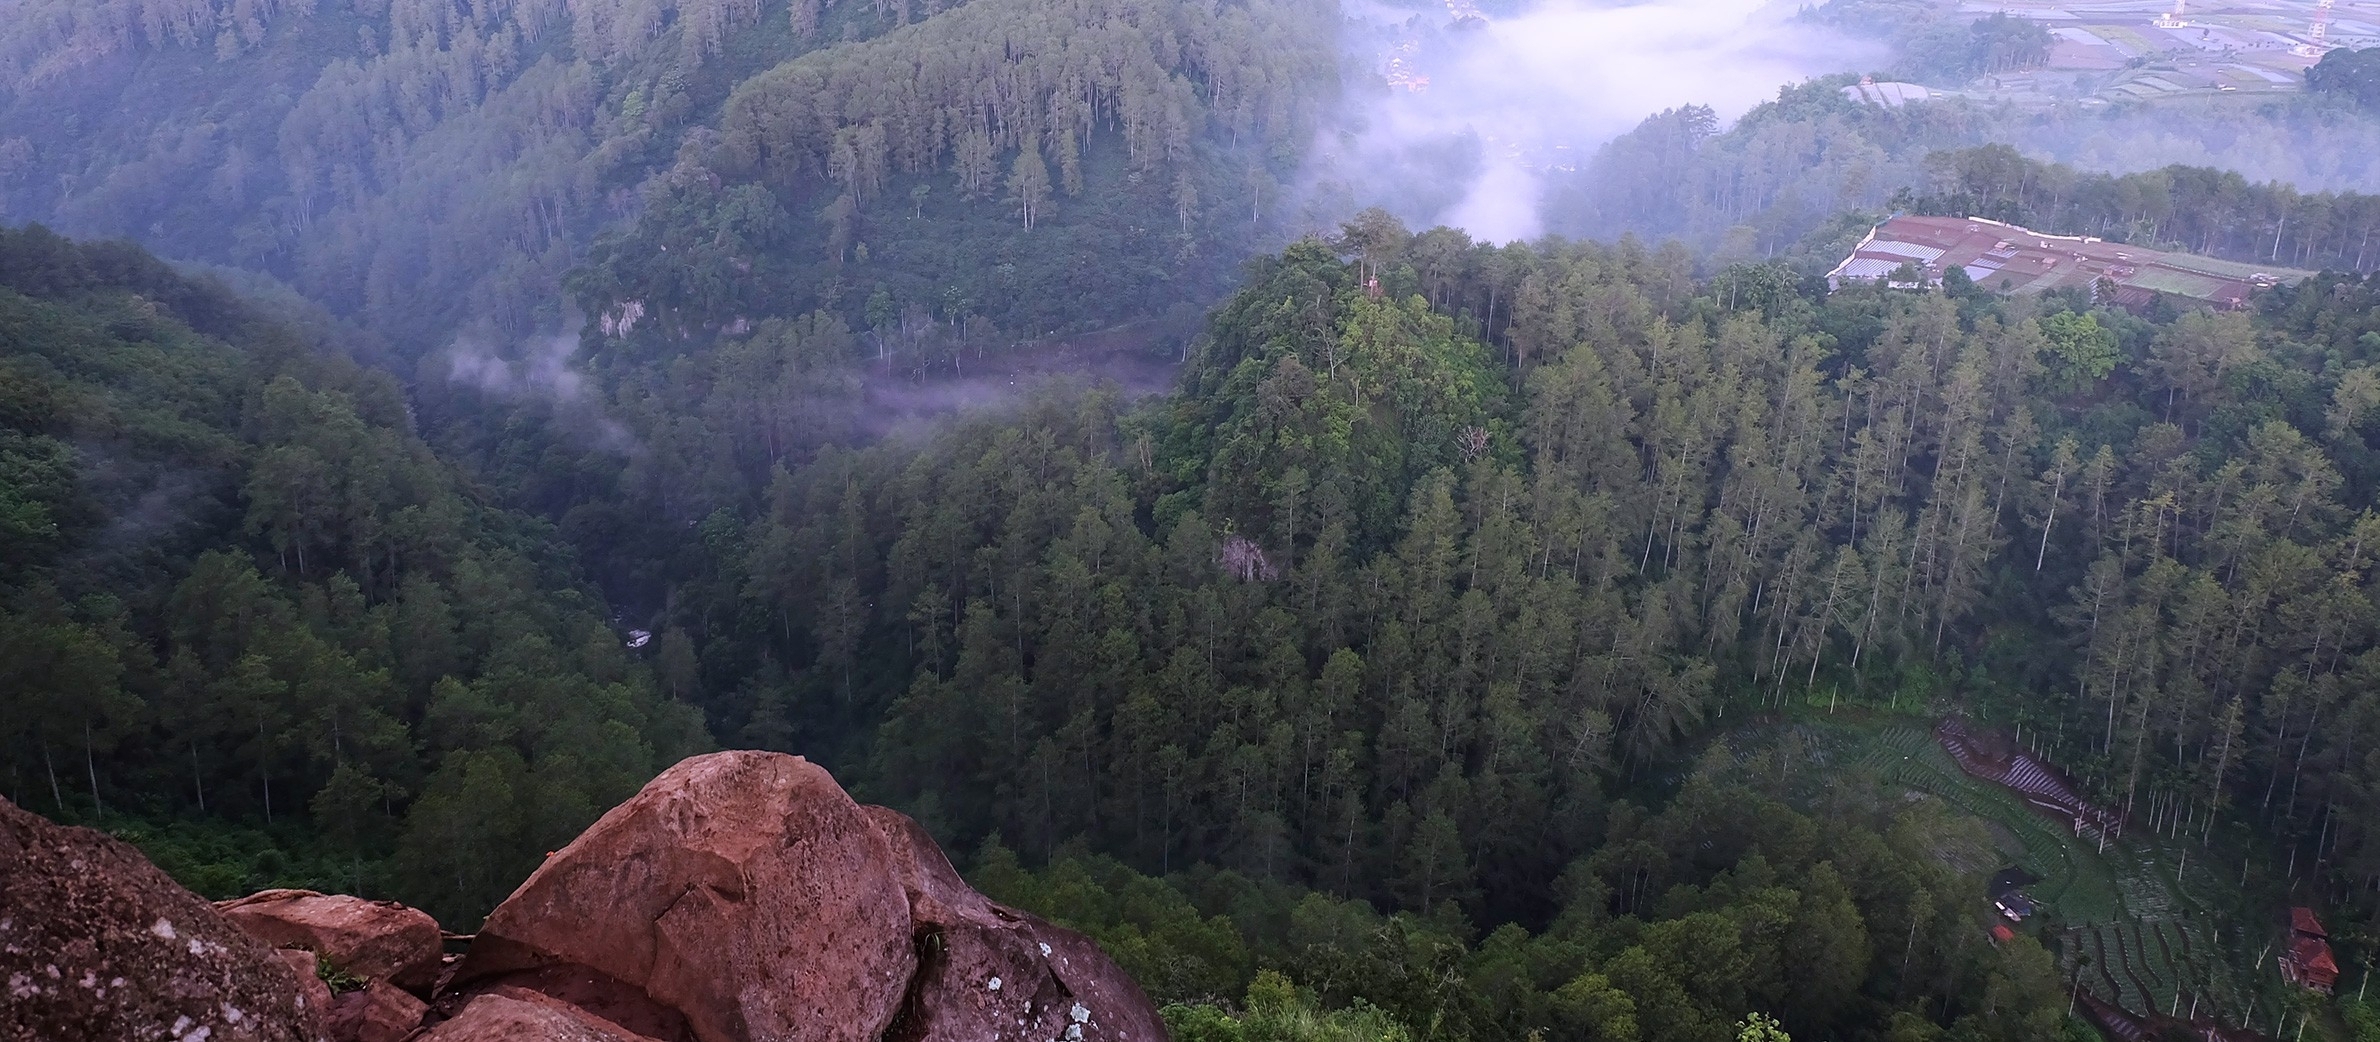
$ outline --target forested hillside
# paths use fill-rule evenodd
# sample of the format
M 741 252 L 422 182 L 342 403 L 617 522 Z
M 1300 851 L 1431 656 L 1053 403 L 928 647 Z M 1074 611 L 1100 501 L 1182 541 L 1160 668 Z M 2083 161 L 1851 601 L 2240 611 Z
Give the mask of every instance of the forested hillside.
M 396 343 L 437 336 L 466 318 L 522 329 L 556 318 L 556 285 L 582 245 L 658 155 L 664 162 L 703 98 L 723 95 L 721 64 L 751 66 L 799 45 L 783 15 L 765 27 L 752 3 L 609 0 L 461 5 L 408 0 L 332 4 L 202 0 L 25 5 L 0 38 L 0 123 L 17 134 L 0 152 L 0 200 L 17 219 L 43 219 L 82 235 L 133 235 L 173 255 L 269 270 L 340 313 L 361 316 Z M 727 28 L 739 28 L 737 55 L 722 55 Z M 855 32 L 889 19 L 853 18 Z
M 825 393 L 876 349 L 826 315 L 766 324 L 703 357 L 644 356 L 619 345 L 610 398 L 646 452 L 623 460 L 544 427 L 489 433 L 473 454 L 491 481 L 558 517 L 606 580 L 635 595 L 666 688 L 702 706 L 719 740 L 818 755 L 963 847 L 994 837 L 1029 860 L 1113 856 L 1102 886 L 1140 894 L 1132 873 L 1235 872 L 1225 891 L 1177 880 L 1196 919 L 1232 908 L 1242 884 L 1294 905 L 1307 890 L 1424 916 L 1451 960 L 1482 960 L 1455 923 L 1554 925 L 1584 914 L 1653 914 L 1631 890 L 1714 878 L 1737 854 L 1666 872 L 1629 860 L 1636 812 L 1613 797 L 1673 768 L 1683 746 L 1721 721 L 1788 706 L 1973 707 L 2022 721 L 2101 798 L 2170 830 L 2270 835 L 2346 894 L 2373 876 L 2359 747 L 2371 742 L 2373 459 L 2368 437 L 2380 285 L 2336 275 L 2268 295 L 2253 314 L 2101 310 L 2079 295 L 2003 300 L 1964 287 L 1947 296 L 1823 289 L 1778 266 L 1736 266 L 1698 283 L 1685 251 L 1555 242 L 1495 248 L 1442 228 L 1416 236 L 1373 214 L 1330 242 L 1307 241 L 1259 264 L 1209 323 L 1172 398 L 1136 409 L 1097 389 L 857 451 L 792 403 Z M 1244 950 L 1174 995 L 1233 994 L 1268 964 L 1329 995 L 1390 1002 L 1290 953 L 1321 942 L 1236 917 Z M 1154 941 L 1146 909 L 1107 927 L 1162 980 L 1194 938 Z M 1396 1008 L 1406 1017 L 1439 1001 L 1550 1010 L 1461 990 Z M 1530 949 L 1549 992 L 1587 965 Z M 1887 1014 L 1791 1014 L 1804 1027 Z M 1704 1007 L 1705 1027 L 1763 1002 Z M 1861 903 L 1862 921 L 1909 921 Z M 1643 1037 L 1706 1037 L 1682 1026 Z
M 1133 413 L 1096 394 L 934 440 L 784 464 L 763 498 L 668 501 L 705 539 L 646 569 L 677 574 L 656 629 L 688 647 L 714 720 L 745 741 L 842 742 L 939 830 L 1047 847 L 1077 835 L 1152 867 L 1206 859 L 1420 906 L 1453 895 L 1493 919 L 1542 913 L 1561 867 L 1590 849 L 1604 789 L 1719 714 L 1830 687 L 1858 696 L 2023 689 L 2097 725 L 2066 740 L 2123 799 L 2147 784 L 2179 786 L 2202 803 L 2254 777 L 2254 814 L 2292 816 L 2333 845 L 2353 838 L 2313 822 L 2334 794 L 2271 787 L 2354 732 L 2337 714 L 2370 634 L 2363 518 L 2375 474 L 2361 429 L 2373 350 L 2362 282 L 2321 282 L 2275 298 L 2262 318 L 2189 313 L 2152 323 L 2071 301 L 1843 294 L 1817 305 L 1776 269 L 1738 268 L 1698 288 L 1681 256 L 1581 245 L 1494 248 L 1372 225 L 1333 250 L 1310 242 L 1262 265 L 1214 324 L 1173 402 Z M 727 447 L 704 438 L 671 473 L 723 473 Z
M 1209 9 L 1165 3 L 981 0 L 875 40 L 807 54 L 742 83 L 726 103 L 717 140 L 685 153 L 633 230 L 600 241 L 572 285 L 582 309 L 613 333 L 638 322 L 669 336 L 824 308 L 884 339 L 916 340 L 932 325 L 973 337 L 1035 335 L 1146 314 L 1220 295 L 1236 262 L 1271 233 L 1275 190 L 1314 131 L 1334 72 L 1327 7 L 1259 0 Z
M 9 687 L 27 695 L 6 744 L 11 795 L 67 816 L 118 813 L 186 876 L 219 888 L 338 874 L 467 922 L 560 837 L 675 755 L 708 741 L 806 752 L 980 858 L 979 874 L 1102 935 L 1168 997 L 1249 996 L 1187 1017 L 1364 1017 L 1359 997 L 1411 1032 L 1482 1038 L 1532 1025 L 1554 1037 L 1718 1038 L 1749 1010 L 1779 1013 L 1794 1030 L 2041 1038 L 2058 1004 L 2054 970 L 2030 943 L 1993 952 L 1958 921 L 1964 887 L 1935 856 L 1938 811 L 1843 791 L 1821 823 L 1714 765 L 1668 793 L 1682 757 L 1716 721 L 1790 706 L 1966 706 L 2022 720 L 2102 798 L 2168 828 L 2266 834 L 2349 895 L 2373 876 L 2360 745 L 2371 742 L 2373 414 L 2380 285 L 2334 276 L 2264 296 L 2254 314 L 2110 312 L 2081 299 L 1822 291 L 1779 267 L 1738 266 L 1698 283 L 1684 251 L 1557 242 L 1498 248 L 1372 216 L 1259 262 L 1206 327 L 1174 396 L 1136 409 L 1096 389 L 857 450 L 793 405 L 832 389 L 875 350 L 829 314 L 763 323 L 699 357 L 643 353 L 623 340 L 598 376 L 630 454 L 528 413 L 465 448 L 497 499 L 534 504 L 559 530 L 503 512 L 421 446 L 393 384 L 323 353 L 320 339 L 119 247 L 76 247 L 34 230 L 8 239 L 11 537 Z M 634 600 L 620 625 L 658 634 L 634 656 L 579 586 L 557 535 Z M 227 856 L 239 828 L 302 861 Z M 1867 934 L 1907 932 L 1900 958 Z
M 1605 146 L 1574 176 L 1551 179 L 1546 215 L 1549 227 L 1564 234 L 1612 239 L 1630 233 L 1656 241 L 1677 238 L 1721 263 L 1792 257 L 1819 271 L 1839 260 L 1871 220 L 1897 210 L 1985 216 L 2071 234 L 2088 234 L 2254 263 L 2363 272 L 2380 266 L 2370 235 L 2380 224 L 2380 201 L 2344 186 L 2370 185 L 2379 173 L 2380 125 L 2327 99 L 2302 99 L 2253 111 L 2237 107 L 2164 105 L 2111 110 L 2026 112 L 1952 99 L 1889 108 L 1847 99 L 1840 91 L 1857 78 L 1837 75 L 1790 86 L 1728 127 L 1707 107 L 1689 106 L 1660 113 Z
M 514 3 L 113 0 L 14 5 L 0 30 L 0 213 L 88 236 L 132 236 L 171 256 L 267 271 L 338 314 L 365 323 L 408 359 L 434 351 L 463 328 L 501 342 L 576 324 L 563 276 L 593 258 L 580 297 L 612 304 L 683 283 L 687 297 L 650 302 L 726 324 L 758 307 L 789 315 L 823 305 L 859 327 L 879 289 L 903 308 L 1026 332 L 1118 321 L 1217 294 L 1237 261 L 1268 233 L 1272 186 L 1290 172 L 1336 82 L 1330 3 L 1262 0 L 1211 7 L 997 0 L 978 13 L 954 4 L 799 0 L 548 0 Z M 724 234 L 704 252 L 661 258 L 672 237 Z
M 1079 837 L 1150 869 L 1206 860 L 1419 908 L 1451 898 L 1485 921 L 1550 914 L 1562 867 L 1593 850 L 1606 792 L 1723 714 L 1810 696 L 1889 703 L 1957 693 L 2071 725 L 2058 752 L 2113 799 L 2218 803 L 2345 858 L 2362 839 L 2327 810 L 2352 796 L 2359 660 L 2372 641 L 2365 517 L 2375 476 L 2364 433 L 2376 337 L 2367 284 L 2335 277 L 2274 294 L 2256 316 L 2166 311 L 2148 320 L 2069 298 L 2018 300 L 1845 292 L 1821 301 L 1779 268 L 1737 267 L 1698 285 L 1683 253 L 1572 244 L 1484 247 L 1443 229 L 1415 237 L 1379 220 L 1264 262 L 1214 319 L 1174 399 L 1130 411 L 1111 397 L 1059 398 L 919 444 L 805 451 L 782 417 L 744 403 L 759 383 L 830 371 L 834 351 L 865 353 L 825 319 L 759 332 L 702 366 L 651 367 L 630 392 L 656 456 L 572 471 L 614 475 L 573 508 L 549 442 L 503 450 L 491 477 L 567 512 L 601 566 L 652 584 L 660 651 L 727 740 L 839 752 L 947 836 L 1000 835 L 1033 851 Z
M 0 593 L 0 757 L 14 801 L 67 817 L 120 814 L 156 823 L 154 850 L 168 868 L 217 895 L 286 880 L 402 894 L 443 914 L 476 914 L 507 892 L 538 859 L 671 761 L 709 745 L 698 713 L 659 694 L 647 668 L 627 654 L 548 526 L 494 506 L 415 437 L 402 391 L 387 375 L 344 361 L 318 333 L 176 274 L 128 245 L 77 246 L 38 230 L 0 234 Z
M 1152 880 L 1114 861 L 1063 848 L 1045 869 L 1028 873 L 1004 846 L 985 849 L 972 875 L 988 892 L 1092 933 L 1162 1003 L 1176 1042 L 1231 1042 L 1244 1039 L 1391 1040 L 1516 1038 L 1740 1042 L 1739 1026 L 1765 1010 L 1799 1038 L 2015 1040 L 2088 1039 L 2079 1022 L 2063 1020 L 2064 994 L 2052 956 L 2028 938 L 1995 949 L 1973 924 L 1969 883 L 1942 863 L 1937 843 L 1974 841 L 1932 802 L 1874 801 L 1848 788 L 1819 816 L 1798 811 L 1765 788 L 1730 782 L 1711 771 L 1696 774 L 1659 814 L 1616 803 L 1604 848 L 1562 877 L 1563 911 L 1538 932 L 1509 923 L 1482 934 L 1448 917 L 1383 916 L 1370 904 L 1207 867 Z M 1795 774 L 1795 765 L 1763 757 L 1748 774 L 1766 784 Z

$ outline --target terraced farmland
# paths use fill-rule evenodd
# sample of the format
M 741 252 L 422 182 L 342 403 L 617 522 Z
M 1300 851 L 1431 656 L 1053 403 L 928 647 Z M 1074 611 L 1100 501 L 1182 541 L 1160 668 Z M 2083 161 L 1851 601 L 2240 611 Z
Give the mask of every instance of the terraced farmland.
M 2271 1019 L 2290 999 L 2269 960 L 2258 966 L 2269 932 L 2261 925 L 2275 895 L 2244 894 L 2236 856 L 2221 872 L 2197 843 L 2138 833 L 2105 845 L 2032 808 L 2008 790 L 1963 774 L 1937 741 L 1928 721 L 1890 717 L 1883 722 L 1805 722 L 1746 729 L 1726 741 L 1741 760 L 1763 750 L 1794 756 L 1813 768 L 1811 785 L 1840 784 L 1848 773 L 1869 774 L 1882 789 L 1930 795 L 1957 811 L 1987 823 L 1999 838 L 2001 856 L 2042 877 L 2026 889 L 2046 911 L 2035 923 L 2058 952 L 2066 975 L 2094 994 L 2135 1011 L 2155 1010 L 2184 1016 L 2212 1011 L 2227 1021 L 2273 1030 Z

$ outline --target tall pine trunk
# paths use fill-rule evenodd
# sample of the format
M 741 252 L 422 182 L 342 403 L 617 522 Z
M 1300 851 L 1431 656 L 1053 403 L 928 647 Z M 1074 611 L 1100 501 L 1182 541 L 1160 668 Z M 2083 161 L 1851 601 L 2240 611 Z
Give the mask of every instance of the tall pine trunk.
M 45 769 L 50 787 L 53 793 L 53 802 L 56 809 L 63 813 L 62 793 L 56 775 L 50 748 L 45 734 L 41 739 L 41 745 Z
M 83 721 L 83 771 L 90 780 L 90 814 L 99 814 L 105 807 L 100 804 L 100 767 L 90 754 L 90 720 Z M 2299 757 L 2299 761 L 2304 761 L 2304 757 Z

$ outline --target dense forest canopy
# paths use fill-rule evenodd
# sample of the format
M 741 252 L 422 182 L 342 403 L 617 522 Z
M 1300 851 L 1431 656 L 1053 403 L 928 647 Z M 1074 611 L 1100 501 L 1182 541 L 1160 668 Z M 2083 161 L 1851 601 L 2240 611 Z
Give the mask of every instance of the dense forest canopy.
M 916 339 L 923 323 L 947 328 L 963 341 L 979 323 L 1029 336 L 1156 313 L 1219 293 L 1230 262 L 1268 234 L 1277 180 L 1286 175 L 1315 127 L 1333 69 L 1325 7 L 1263 0 L 1204 8 L 1166 3 L 982 0 L 870 41 L 811 52 L 743 82 L 726 101 L 716 138 L 706 138 L 648 191 L 648 208 L 631 228 L 598 240 L 570 287 L 593 325 L 647 322 L 662 333 L 704 332 L 825 307 L 855 325 Z
M 2366 48 L 2362 49 L 2342 48 L 2327 52 L 2306 75 L 2308 89 L 2313 92 L 2343 96 L 2366 108 L 2380 107 L 2380 48 Z
M 855 451 L 782 403 L 832 389 L 872 352 L 831 314 L 765 323 L 700 358 L 623 352 L 600 376 L 639 452 L 624 459 L 551 418 L 481 432 L 465 479 L 421 444 L 393 383 L 326 353 L 326 338 L 115 246 L 79 247 L 36 230 L 9 237 L 11 549 L 11 686 L 29 699 L 6 740 L 10 794 L 57 813 L 139 815 L 167 863 L 219 890 L 293 878 L 348 882 L 467 918 L 552 844 L 671 757 L 713 741 L 821 756 L 868 796 L 908 808 L 1021 900 L 1079 919 L 1174 999 L 1246 995 L 1247 1006 L 1178 1009 L 1186 1034 L 1283 1004 L 1320 1024 L 1373 1009 L 1408 1030 L 1482 1038 L 1527 1026 L 1561 1037 L 1715 1038 L 1758 1010 L 1801 1030 L 2030 1038 L 2056 1019 L 2057 977 L 2038 948 L 1988 949 L 1965 927 L 1956 872 L 1895 836 L 1951 826 L 1857 788 L 1764 794 L 1716 760 L 1650 807 L 1639 802 L 1715 722 L 1799 704 L 1970 707 L 2023 720 L 2107 802 L 2280 837 L 2348 898 L 2375 873 L 2358 747 L 2372 741 L 2371 445 L 2380 284 L 2341 275 L 2270 293 L 2251 314 L 2108 312 L 2083 298 L 1824 290 L 1778 266 L 1739 266 L 1698 282 L 1684 251 L 1555 242 L 1498 247 L 1373 216 L 1259 262 L 1200 337 L 1175 395 L 1138 408 L 1097 389 Z M 576 561 L 658 591 L 629 621 L 608 625 L 579 583 Z M 1859 937 L 1885 928 L 1924 936 L 1924 970 Z M 1714 944 L 1733 945 L 1723 977 L 1675 978 Z M 1467 986 L 1401 993 L 1397 982 L 1461 966 Z M 273 852 L 259 863 L 222 845 L 236 827 Z M 1828 960 L 1786 954 L 1825 924 Z M 622 625 L 657 633 L 640 655 L 621 649 Z M 549 529 L 490 501 L 559 516 Z
M 3 735 L 9 794 L 20 802 L 143 815 L 174 809 L 271 828 L 303 818 L 325 839 L 323 881 L 355 880 L 364 856 L 405 864 L 414 899 L 449 916 L 486 908 L 549 850 L 674 759 L 709 745 L 698 715 L 666 698 L 621 647 L 549 526 L 496 506 L 414 435 L 401 388 L 388 376 L 344 360 L 321 335 L 170 270 L 130 246 L 77 246 L 37 229 L 0 235 L 0 562 L 0 687 L 10 694 Z M 256 886 L 290 869 L 253 862 L 273 841 L 222 836 L 167 863 L 205 890 Z
M 1731 707 L 1756 707 L 1820 685 L 1918 699 L 1937 691 L 2029 691 L 2030 711 L 2104 723 L 2069 734 L 2064 754 L 2124 799 L 2161 785 L 2218 801 L 2252 777 L 2255 815 L 2322 832 L 2326 856 L 2348 858 L 2360 834 L 2326 821 L 2337 792 L 2299 770 L 2302 758 L 2351 755 L 2356 662 L 2370 643 L 2363 511 L 2374 479 L 2357 406 L 2375 345 L 2365 282 L 2334 277 L 2275 297 L 2260 317 L 2184 312 L 2149 321 L 2063 298 L 2018 301 L 1845 293 L 1815 304 L 1788 273 L 1750 267 L 1698 288 L 1682 255 L 1576 245 L 1497 248 L 1374 224 L 1262 263 L 1213 322 L 1174 400 L 1135 412 L 1093 395 L 915 445 L 828 452 L 773 479 L 764 498 L 669 504 L 710 534 L 656 571 L 701 577 L 672 587 L 655 629 L 695 648 L 712 719 L 751 740 L 841 741 L 940 831 L 1051 847 L 1075 835 L 1154 867 L 1200 859 L 1421 906 L 1457 893 L 1491 919 L 1545 914 L 1545 888 L 1584 847 L 1606 787 Z M 689 438 L 677 473 L 721 473 L 739 438 Z
M 1092 392 L 906 445 L 761 453 L 767 416 L 744 409 L 656 410 L 654 423 L 705 418 L 737 437 L 649 441 L 648 451 L 722 454 L 654 461 L 659 470 L 727 475 L 700 495 L 735 495 L 739 469 L 775 474 L 764 494 L 712 506 L 686 538 L 596 551 L 616 568 L 644 547 L 674 583 L 647 654 L 632 657 L 586 599 L 552 530 L 504 511 L 423 447 L 391 382 L 336 358 L 335 343 L 117 246 L 79 247 L 34 229 L 6 240 L 12 484 L 33 491 L 8 509 L 29 566 L 7 576 L 10 689 L 26 693 L 5 745 L 10 795 L 55 813 L 123 822 L 188 879 L 217 892 L 298 880 L 404 895 L 464 924 L 556 841 L 703 736 L 830 756 L 862 792 L 907 806 L 976 859 L 988 886 L 1092 929 L 1168 1000 L 1186 1038 L 1242 1031 L 1242 1017 L 1293 1016 L 1314 1031 L 1352 1017 L 1418 1036 L 1723 1039 L 1753 1010 L 1807 1031 L 1882 1029 L 2028 1039 L 2057 1018 L 2056 974 L 2039 946 L 1993 950 L 1967 927 L 1958 873 L 1924 852 L 1942 811 L 1842 791 L 1821 822 L 1711 767 L 1656 812 L 1607 791 L 1668 758 L 1702 717 L 1826 677 L 1907 687 L 1948 627 L 1963 642 L 1992 538 L 1978 491 L 2013 458 L 1974 368 L 2037 346 L 1990 302 L 1857 298 L 1831 321 L 1873 325 L 1855 454 L 1840 456 L 1819 310 L 1781 273 L 1740 272 L 1725 304 L 1688 278 L 1682 254 L 1583 246 L 1500 249 L 1373 219 L 1261 263 L 1204 337 L 1180 394 L 1147 410 Z M 827 316 L 756 333 L 744 363 L 823 371 L 858 345 Z M 562 431 L 511 430 L 506 478 L 586 469 Z M 1780 482 L 1843 462 L 1866 477 L 1799 499 Z M 1869 941 L 1868 921 L 1926 934 L 1923 959 Z M 661 505 L 640 485 L 580 489 L 631 514 Z M 162 483 L 178 482 L 179 524 L 141 527 Z M 1949 477 L 1914 476 L 1943 451 L 1961 454 Z M 1931 394 L 1965 402 L 1922 427 Z M 1596 308 L 1552 307 L 1555 284 Z M 1867 553 L 1883 580 L 1847 580 Z
M 406 0 L 324 3 L 187 3 L 34 4 L 0 31 L 14 76 L 0 86 L 0 119 L 18 129 L 12 162 L 0 164 L 0 195 L 11 211 L 91 234 L 135 235 L 176 255 L 270 271 L 343 315 L 359 315 L 400 346 L 441 335 L 469 318 L 521 329 L 556 318 L 556 282 L 657 149 L 664 161 L 674 146 L 654 140 L 683 126 L 728 65 L 760 61 L 754 51 L 805 47 L 780 15 L 763 27 L 759 5 L 725 0 L 586 0 L 464 5 Z M 746 42 L 728 53 L 728 29 Z

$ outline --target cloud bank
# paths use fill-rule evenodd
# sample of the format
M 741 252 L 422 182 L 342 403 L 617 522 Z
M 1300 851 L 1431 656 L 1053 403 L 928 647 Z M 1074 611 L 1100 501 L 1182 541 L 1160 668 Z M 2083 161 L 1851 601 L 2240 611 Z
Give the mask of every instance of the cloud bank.
M 582 343 L 576 334 L 546 333 L 506 346 L 483 330 L 459 335 L 443 352 L 448 383 L 504 399 L 545 401 L 568 426 L 581 428 L 599 448 L 625 455 L 640 455 L 643 447 L 625 426 L 603 414 L 601 398 L 574 364 Z
M 1339 205 L 1384 205 L 1413 224 L 1453 224 L 1486 241 L 1512 241 L 1540 233 L 1539 197 L 1545 173 L 1585 163 L 1600 146 L 1658 111 L 1690 104 L 1709 105 L 1729 122 L 1789 84 L 1819 75 L 1854 70 L 1885 57 L 1880 46 L 1795 19 L 1798 8 L 1765 0 L 1544 0 L 1515 15 L 1458 22 L 1449 6 L 1397 7 L 1375 2 L 1350 4 L 1344 37 L 1352 66 L 1428 79 L 1420 89 L 1393 85 L 1383 94 L 1352 85 L 1344 121 L 1317 144 L 1313 190 Z

